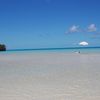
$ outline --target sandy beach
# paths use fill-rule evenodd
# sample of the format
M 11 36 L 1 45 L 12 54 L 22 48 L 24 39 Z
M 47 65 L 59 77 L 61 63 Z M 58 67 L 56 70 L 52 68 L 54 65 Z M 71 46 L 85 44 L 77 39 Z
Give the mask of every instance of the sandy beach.
M 86 54 L 68 53 L 64 53 L 60 52 L 56 53 L 50 53 L 46 52 L 48 53 L 30 53 L 4 54 L 0 54 L 0 100 L 99 100 L 100 98 L 100 54 Z

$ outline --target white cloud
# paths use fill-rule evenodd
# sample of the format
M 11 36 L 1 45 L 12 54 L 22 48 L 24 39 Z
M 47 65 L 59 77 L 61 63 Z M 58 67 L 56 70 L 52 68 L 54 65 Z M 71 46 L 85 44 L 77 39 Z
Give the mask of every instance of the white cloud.
M 88 27 L 88 32 L 93 32 L 97 31 L 96 25 L 94 24 L 90 24 Z
M 84 41 L 83 41 L 78 44 L 84 46 L 85 46 L 89 45 L 89 43 Z
M 73 25 L 73 26 L 69 28 L 69 30 L 65 33 L 70 33 L 79 32 L 80 31 L 79 26 Z
M 95 32 L 96 35 L 97 31 L 98 33 L 97 28 L 95 24 L 91 24 L 86 28 L 88 29 L 79 29 L 81 28 L 77 25 L 74 25 L 70 27 L 67 31 L 67 32 L 64 33 L 73 33 L 77 32 L 75 33 L 80 32 Z M 100 32 L 99 31 L 99 33 L 100 33 Z
M 77 32 L 79 27 L 80 26 L 76 26 L 74 25 L 68 30 L 71 32 Z

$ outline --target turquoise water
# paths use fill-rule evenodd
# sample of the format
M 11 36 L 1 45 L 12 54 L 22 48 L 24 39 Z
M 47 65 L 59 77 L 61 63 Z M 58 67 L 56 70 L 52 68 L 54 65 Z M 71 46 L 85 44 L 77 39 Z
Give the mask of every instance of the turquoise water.
M 100 47 L 78 47 L 74 48 L 46 48 L 32 49 L 19 49 L 9 50 L 2 52 L 0 52 L 0 54 L 4 53 L 2 54 L 8 53 L 6 54 L 11 53 L 37 53 L 41 52 L 39 53 L 43 52 L 41 53 L 50 52 L 61 52 L 72 53 L 76 52 L 85 53 L 100 53 Z

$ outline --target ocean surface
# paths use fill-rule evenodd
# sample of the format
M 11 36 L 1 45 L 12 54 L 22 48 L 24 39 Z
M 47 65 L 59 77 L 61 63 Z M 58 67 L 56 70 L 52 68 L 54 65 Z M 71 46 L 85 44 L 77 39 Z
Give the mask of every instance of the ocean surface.
M 73 53 L 100 53 L 100 47 L 72 47 L 70 48 L 44 48 L 30 49 L 13 49 L 1 52 L 0 51 L 1 55 L 3 53 L 33 53 L 31 52 L 35 53 L 37 53 L 41 52 L 39 53 L 52 52 L 60 52 Z

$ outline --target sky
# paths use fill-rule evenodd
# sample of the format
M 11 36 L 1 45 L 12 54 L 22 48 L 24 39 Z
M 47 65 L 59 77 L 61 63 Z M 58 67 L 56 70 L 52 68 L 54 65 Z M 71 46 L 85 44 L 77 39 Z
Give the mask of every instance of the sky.
M 1 44 L 5 44 L 7 47 L 7 49 L 20 49 L 39 48 L 54 48 L 73 47 L 80 47 L 79 43 L 83 41 L 88 43 L 88 46 L 100 46 L 100 0 L 0 0 L 0 42 Z

